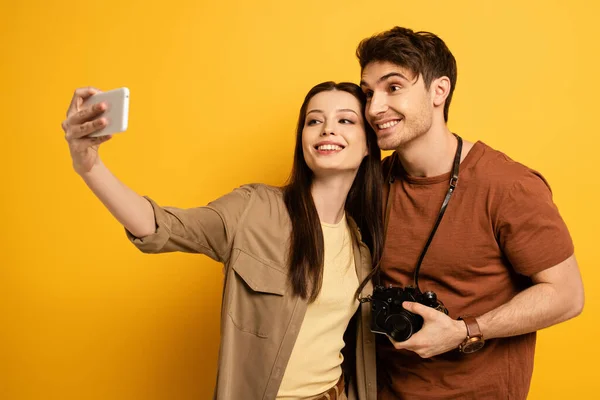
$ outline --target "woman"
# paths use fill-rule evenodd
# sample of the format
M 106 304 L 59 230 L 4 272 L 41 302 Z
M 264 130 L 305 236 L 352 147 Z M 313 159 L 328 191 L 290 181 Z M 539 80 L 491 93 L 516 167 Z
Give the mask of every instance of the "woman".
M 203 253 L 225 265 L 225 279 L 221 321 L 221 334 L 216 399 L 346 399 L 346 385 L 350 399 L 376 400 L 374 342 L 369 328 L 370 312 L 368 304 L 359 308 L 358 295 L 371 293 L 370 276 L 382 250 L 383 232 L 382 227 L 380 153 L 374 133 L 365 122 L 363 114 L 365 98 L 356 84 L 326 82 L 313 87 L 306 96 L 300 111 L 292 174 L 288 184 L 281 188 L 258 184 L 243 186 L 203 207 L 188 209 L 161 207 L 154 201 L 136 194 L 115 178 L 99 159 L 97 148 L 110 137 L 90 138 L 85 136 L 103 128 L 107 121 L 101 116 L 108 105 L 101 103 L 88 109 L 82 106 L 84 99 L 99 91 L 89 88 L 76 91 L 63 125 L 76 171 L 119 222 L 123 224 L 131 241 L 144 252 L 151 253 L 178 251 Z M 347 334 L 356 338 L 349 344 L 351 351 L 343 358 L 344 334 L 354 314 L 356 322 Z

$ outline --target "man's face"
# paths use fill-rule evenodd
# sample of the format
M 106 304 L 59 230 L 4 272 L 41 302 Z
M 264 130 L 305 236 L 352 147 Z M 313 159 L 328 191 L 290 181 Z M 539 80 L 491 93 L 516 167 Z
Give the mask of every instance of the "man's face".
M 361 81 L 361 87 L 367 97 L 366 118 L 377 134 L 379 147 L 383 150 L 394 150 L 416 138 L 428 132 L 432 125 L 434 108 L 432 92 L 426 89 L 421 75 L 415 77 L 413 72 L 390 62 L 378 62 L 370 62 L 363 70 Z

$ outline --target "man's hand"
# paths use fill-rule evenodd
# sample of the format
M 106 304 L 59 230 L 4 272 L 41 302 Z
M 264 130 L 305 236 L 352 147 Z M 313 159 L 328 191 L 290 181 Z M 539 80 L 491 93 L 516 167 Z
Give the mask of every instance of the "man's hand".
M 390 340 L 396 349 L 403 349 L 413 351 L 423 358 L 429 358 L 457 348 L 463 342 L 467 335 L 466 324 L 462 321 L 454 320 L 445 314 L 432 308 L 426 306 L 419 303 L 409 302 L 404 302 L 403 306 L 406 310 L 419 315 L 423 317 L 424 321 L 423 326 L 418 332 L 405 341 L 401 342 L 397 342 L 390 338 Z

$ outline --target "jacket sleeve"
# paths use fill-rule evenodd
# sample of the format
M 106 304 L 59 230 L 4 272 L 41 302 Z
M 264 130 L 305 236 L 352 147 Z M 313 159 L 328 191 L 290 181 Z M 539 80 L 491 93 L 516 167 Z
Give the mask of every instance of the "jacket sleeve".
M 156 226 L 156 233 L 140 238 L 136 237 L 126 230 L 126 234 L 130 241 L 140 250 L 145 253 L 187 252 L 204 254 L 217 261 L 225 263 L 229 258 L 235 233 L 250 203 L 253 192 L 252 188 L 248 186 L 243 186 L 211 202 L 205 206 L 186 209 L 171 207 L 161 207 L 152 199 L 145 197 L 150 203 L 154 211 Z

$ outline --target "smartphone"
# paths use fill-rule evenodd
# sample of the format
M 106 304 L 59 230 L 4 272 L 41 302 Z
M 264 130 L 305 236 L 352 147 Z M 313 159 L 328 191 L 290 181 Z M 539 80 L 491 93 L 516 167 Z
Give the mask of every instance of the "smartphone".
M 101 116 L 107 119 L 107 125 L 101 130 L 88 135 L 88 137 L 98 137 L 126 131 L 128 126 L 129 93 L 129 89 L 126 87 L 120 87 L 122 88 L 115 89 L 105 92 L 98 93 L 91 96 L 84 101 L 83 105 L 87 107 L 102 102 L 106 102 L 107 108 Z

